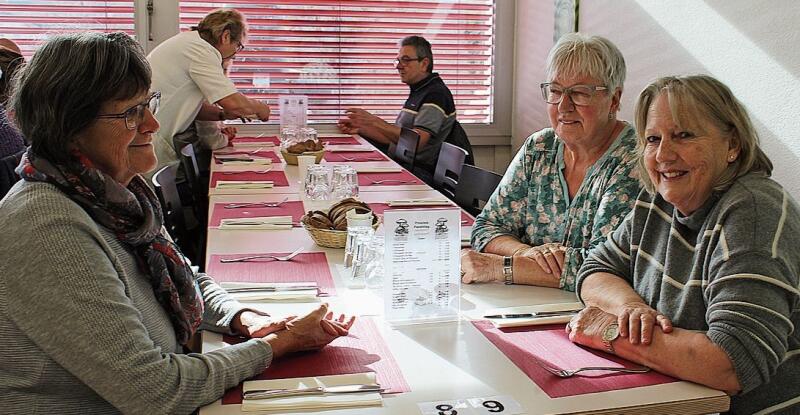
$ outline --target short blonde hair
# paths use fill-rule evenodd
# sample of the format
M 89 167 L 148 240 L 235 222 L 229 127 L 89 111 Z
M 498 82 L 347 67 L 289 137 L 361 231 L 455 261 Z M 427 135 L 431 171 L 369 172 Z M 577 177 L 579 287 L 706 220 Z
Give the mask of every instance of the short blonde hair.
M 609 40 L 600 36 L 591 36 L 577 32 L 566 34 L 559 39 L 549 52 L 546 65 L 547 80 L 550 81 L 558 74 L 573 76 L 585 75 L 601 81 L 609 90 L 612 95 L 618 88 L 622 90 L 626 75 L 626 66 L 624 58 L 618 48 Z
M 247 28 L 245 18 L 241 13 L 234 9 L 218 9 L 211 12 L 202 19 L 197 26 L 193 26 L 192 29 L 198 31 L 201 37 L 213 45 L 220 44 L 224 30 L 230 30 L 231 41 L 241 41 L 247 34 Z
M 767 176 L 771 175 L 773 167 L 772 162 L 760 147 L 758 135 L 745 108 L 726 85 L 711 76 L 703 75 L 661 77 L 650 84 L 640 93 L 635 106 L 634 114 L 637 136 L 637 146 L 639 177 L 643 185 L 651 194 L 656 190 L 647 173 L 643 156 L 646 143 L 645 135 L 648 113 L 652 104 L 660 94 L 666 93 L 673 119 L 678 126 L 707 134 L 709 123 L 725 134 L 739 146 L 739 152 L 737 157 L 716 181 L 713 190 L 723 190 L 739 177 L 752 172 L 760 172 Z

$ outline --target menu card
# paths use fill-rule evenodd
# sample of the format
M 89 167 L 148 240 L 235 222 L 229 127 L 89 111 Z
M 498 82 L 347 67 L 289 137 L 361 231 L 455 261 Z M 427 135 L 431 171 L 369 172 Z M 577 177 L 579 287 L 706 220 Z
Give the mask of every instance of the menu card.
M 451 209 L 409 210 L 396 210 L 392 209 L 384 211 L 385 247 L 384 263 L 385 275 L 384 292 L 385 318 L 388 323 L 399 324 L 456 320 L 459 314 L 460 282 L 460 209 L 456 207 Z

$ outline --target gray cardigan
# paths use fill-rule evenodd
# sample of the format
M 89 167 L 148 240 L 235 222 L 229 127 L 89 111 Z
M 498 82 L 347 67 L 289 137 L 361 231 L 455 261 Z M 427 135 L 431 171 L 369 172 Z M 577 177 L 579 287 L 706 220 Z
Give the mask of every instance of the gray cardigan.
M 800 269 L 800 208 L 776 181 L 756 174 L 740 177 L 726 192 L 714 194 L 705 205 L 688 216 L 683 216 L 660 196 L 641 193 L 632 212 L 606 242 L 593 251 L 583 265 L 578 276 L 578 294 L 585 277 L 596 272 L 609 272 L 626 280 L 649 305 L 668 316 L 677 327 L 705 332 L 708 338 L 727 353 L 733 364 L 743 392 L 732 397 L 731 413 L 751 414 L 766 409 L 768 413 L 799 413 L 800 405 L 800 334 L 796 329 L 800 324 L 800 292 L 798 288 Z
M 111 232 L 95 223 L 83 209 L 50 184 L 20 181 L 0 203 L 0 351 L 0 413 L 62 414 L 109 413 L 173 414 L 186 413 L 221 397 L 225 390 L 262 371 L 272 360 L 271 348 L 257 339 L 205 354 L 183 354 L 169 319 L 155 298 L 147 276 L 140 271 L 130 249 L 119 242 Z M 204 327 L 227 332 L 232 317 L 243 308 L 208 277 L 200 274 L 198 281 L 206 303 Z

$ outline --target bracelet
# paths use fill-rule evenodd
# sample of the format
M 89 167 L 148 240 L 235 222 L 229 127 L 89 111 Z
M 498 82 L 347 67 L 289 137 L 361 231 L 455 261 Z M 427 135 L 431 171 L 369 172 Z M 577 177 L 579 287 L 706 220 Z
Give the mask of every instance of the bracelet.
M 503 268 L 504 284 L 509 285 L 514 284 L 513 277 L 513 256 L 503 256 Z

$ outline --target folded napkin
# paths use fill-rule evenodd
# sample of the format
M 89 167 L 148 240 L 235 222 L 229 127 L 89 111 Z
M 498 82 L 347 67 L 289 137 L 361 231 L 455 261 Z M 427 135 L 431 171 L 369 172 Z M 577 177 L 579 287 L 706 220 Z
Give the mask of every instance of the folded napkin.
M 271 188 L 275 185 L 273 181 L 235 181 L 217 180 L 215 188 L 220 189 L 260 189 Z
M 335 136 L 323 135 L 318 137 L 318 139 L 323 142 L 327 145 L 356 145 L 360 144 L 358 140 L 354 137 L 347 135 L 339 135 Z
M 213 156 L 215 160 L 218 164 L 231 165 L 272 165 L 272 159 L 268 158 L 255 158 L 243 155 L 227 155 L 221 154 Z
M 266 302 L 289 301 L 297 301 L 308 302 L 317 300 L 318 292 L 317 284 L 313 282 L 309 283 L 253 283 L 231 282 L 223 282 L 219 284 L 228 291 L 229 295 L 241 302 Z
M 314 411 L 324 409 L 382 406 L 382 399 L 379 392 L 366 392 L 364 393 L 350 393 L 311 395 L 265 399 L 246 399 L 242 401 L 241 410 L 245 412 L 258 411 L 272 411 L 305 410 Z M 243 391 L 270 389 L 292 389 L 314 387 L 327 387 L 357 384 L 375 384 L 376 380 L 374 372 L 363 373 L 313 377 L 250 381 L 244 382 Z
M 287 230 L 293 228 L 292 216 L 272 216 L 270 217 L 258 217 L 236 218 L 229 218 L 221 219 L 219 229 L 246 229 L 269 230 Z
M 230 140 L 233 146 L 245 146 L 249 147 L 270 146 L 278 145 L 280 142 L 278 137 L 273 135 L 262 135 L 260 136 L 238 136 Z
M 521 306 L 500 308 L 487 310 L 483 312 L 484 317 L 494 315 L 520 315 L 540 313 L 565 312 L 578 312 L 584 307 L 582 303 L 577 302 L 567 303 L 544 304 L 528 306 Z M 494 326 L 499 328 L 564 323 L 569 322 L 573 315 L 572 314 L 556 315 L 546 315 L 540 316 L 517 317 L 507 318 L 487 318 Z
M 451 201 L 447 199 L 400 199 L 396 200 L 392 200 L 388 201 L 388 206 L 391 207 L 420 206 L 451 206 L 455 207 Z
M 400 167 L 392 166 L 355 166 L 356 173 L 390 173 L 401 172 L 404 170 Z
M 327 147 L 326 150 L 330 152 L 371 152 L 375 150 L 373 147 L 363 146 L 354 146 L 336 145 L 338 146 Z

